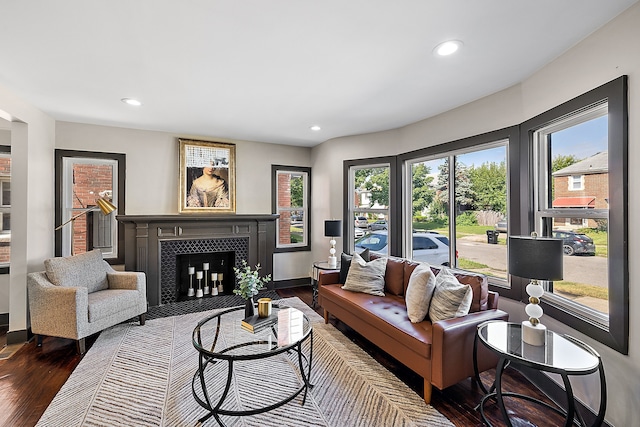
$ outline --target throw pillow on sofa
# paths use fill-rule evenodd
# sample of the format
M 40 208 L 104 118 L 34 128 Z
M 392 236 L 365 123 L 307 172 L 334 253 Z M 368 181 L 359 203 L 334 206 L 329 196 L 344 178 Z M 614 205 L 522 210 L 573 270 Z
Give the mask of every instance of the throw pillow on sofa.
M 348 274 L 352 259 L 352 255 L 342 253 L 341 256 L 340 278 L 339 281 L 340 284 L 345 284 L 346 280 Z M 359 254 L 366 262 L 370 262 L 370 253 L 368 247 Z
M 473 292 L 471 286 L 461 284 L 450 270 L 443 267 L 436 277 L 436 285 L 429 309 L 429 317 L 432 322 L 449 319 L 466 315 L 469 311 L 473 297 Z
M 384 278 L 386 269 L 386 258 L 379 258 L 367 263 L 359 254 L 355 253 L 352 259 L 348 274 L 342 289 L 356 292 L 360 292 L 380 296 L 385 296 L 383 291 L 385 282 Z
M 428 313 L 430 304 L 436 285 L 436 278 L 428 264 L 419 264 L 413 271 L 410 276 L 405 297 L 408 317 L 412 323 L 418 323 L 423 321 Z

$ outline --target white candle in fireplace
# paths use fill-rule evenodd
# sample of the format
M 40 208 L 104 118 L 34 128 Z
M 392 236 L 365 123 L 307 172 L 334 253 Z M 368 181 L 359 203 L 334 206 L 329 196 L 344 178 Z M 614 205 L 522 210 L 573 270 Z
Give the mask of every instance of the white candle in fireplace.
M 223 279 L 223 273 L 218 273 L 218 280 L 222 281 Z
M 207 271 L 208 269 L 209 271 L 209 263 L 203 263 L 203 270 Z
M 211 273 L 211 280 L 213 281 L 217 281 L 218 279 L 218 273 Z
M 188 267 L 188 273 L 189 275 L 193 275 L 195 272 L 195 267 Z
M 196 274 L 196 278 L 199 280 L 203 278 L 203 272 L 201 271 L 197 271 Z

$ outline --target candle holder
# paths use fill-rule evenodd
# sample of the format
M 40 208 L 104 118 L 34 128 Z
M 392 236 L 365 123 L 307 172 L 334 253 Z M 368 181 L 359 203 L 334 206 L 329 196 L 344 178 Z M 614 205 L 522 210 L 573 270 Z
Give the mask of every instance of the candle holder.
M 196 274 L 196 278 L 198 281 L 198 288 L 196 292 L 196 297 L 199 298 L 203 297 L 203 291 L 201 287 L 201 283 L 203 275 L 203 272 L 201 271 L 197 271 Z
M 216 273 L 211 273 L 211 284 L 212 282 L 211 294 L 214 296 L 218 295 L 218 290 L 217 286 L 218 274 Z
M 218 273 L 218 291 L 221 295 L 224 291 L 223 282 L 223 273 Z
M 203 263 L 203 266 L 205 283 L 203 291 L 204 295 L 206 295 L 210 294 L 210 288 L 208 282 L 209 276 L 208 278 L 209 263 Z
M 193 287 L 193 276 L 195 273 L 195 268 L 193 267 L 188 267 L 189 280 L 190 282 L 188 292 L 188 296 L 193 296 L 195 295 L 195 291 Z

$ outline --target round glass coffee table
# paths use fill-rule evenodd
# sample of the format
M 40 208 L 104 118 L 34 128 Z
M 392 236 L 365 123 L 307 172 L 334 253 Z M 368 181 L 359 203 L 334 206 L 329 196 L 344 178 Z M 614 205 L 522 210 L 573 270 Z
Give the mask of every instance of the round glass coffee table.
M 313 331 L 310 321 L 300 310 L 282 305 L 274 304 L 270 321 L 255 328 L 254 332 L 246 330 L 242 325 L 244 306 L 235 307 L 219 312 L 200 321 L 193 331 L 193 344 L 199 354 L 199 365 L 192 381 L 192 389 L 193 395 L 198 404 L 209 412 L 198 421 L 202 423 L 213 416 L 220 425 L 224 426 L 220 416 L 248 416 L 270 411 L 287 403 L 303 392 L 302 406 L 305 402 L 308 389 L 312 387 L 310 382 L 313 348 Z M 269 368 L 260 362 L 270 358 L 275 358 L 279 355 L 283 357 L 285 369 L 289 366 L 293 367 L 300 379 L 292 373 L 296 381 L 286 380 L 281 374 L 273 375 Z M 266 381 L 278 382 L 278 389 L 291 387 L 291 393 L 284 396 L 277 396 L 266 402 L 260 402 L 272 396 L 251 392 L 266 386 Z M 238 405 L 238 398 L 243 402 L 247 405 Z

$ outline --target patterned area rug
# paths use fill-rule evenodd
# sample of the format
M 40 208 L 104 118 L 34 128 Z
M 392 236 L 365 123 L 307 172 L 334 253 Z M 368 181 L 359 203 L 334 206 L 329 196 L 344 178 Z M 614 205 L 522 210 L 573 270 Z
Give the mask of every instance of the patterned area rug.
M 201 312 L 152 320 L 142 327 L 134 323 L 118 325 L 103 332 L 44 413 L 36 426 L 195 426 L 206 411 L 197 404 L 192 396 L 191 383 L 198 361 L 197 353 L 191 342 L 191 334 L 197 322 L 210 314 Z M 304 405 L 300 396 L 281 407 L 266 413 L 245 417 L 222 417 L 227 426 L 328 426 L 333 427 L 364 426 L 453 426 L 450 422 L 415 393 L 332 326 L 324 324 L 322 318 L 296 297 L 278 301 L 305 312 L 314 326 L 312 385 Z M 275 357 L 266 360 L 264 365 L 251 364 L 250 369 L 234 368 L 233 389 L 228 409 L 250 408 L 253 403 L 290 394 L 291 389 L 281 390 L 286 385 L 300 386 L 292 358 L 285 354 L 279 359 Z M 210 418 L 204 425 L 217 426 L 215 418 Z M 238 321 L 243 313 L 239 310 Z

